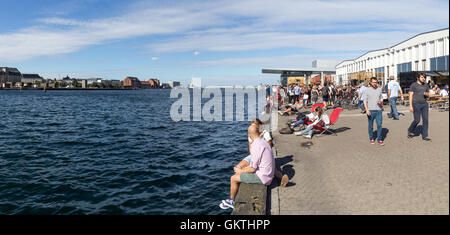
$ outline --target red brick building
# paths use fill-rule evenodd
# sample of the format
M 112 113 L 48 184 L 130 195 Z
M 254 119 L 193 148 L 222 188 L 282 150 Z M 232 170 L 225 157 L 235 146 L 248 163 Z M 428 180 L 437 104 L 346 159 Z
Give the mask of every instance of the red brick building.
M 127 77 L 124 79 L 123 86 L 126 88 L 141 88 L 141 83 L 138 78 L 134 77 Z
M 158 88 L 160 87 L 160 83 L 158 79 L 149 79 L 149 82 L 152 88 Z

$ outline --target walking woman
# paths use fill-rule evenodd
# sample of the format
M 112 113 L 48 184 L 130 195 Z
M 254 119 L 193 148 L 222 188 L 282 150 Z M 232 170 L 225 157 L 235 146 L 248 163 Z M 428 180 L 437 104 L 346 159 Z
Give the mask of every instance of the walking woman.
M 313 105 L 317 103 L 319 96 L 319 91 L 318 91 L 316 86 L 314 85 L 311 92 L 311 97 L 312 103 Z

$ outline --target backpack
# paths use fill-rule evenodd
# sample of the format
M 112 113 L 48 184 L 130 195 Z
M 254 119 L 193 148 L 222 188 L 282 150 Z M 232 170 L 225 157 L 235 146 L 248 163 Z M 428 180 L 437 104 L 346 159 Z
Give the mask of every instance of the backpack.
M 306 118 L 306 115 L 302 113 L 299 113 L 297 117 L 296 118 L 297 121 L 302 120 Z
M 279 130 L 280 135 L 281 134 L 292 134 L 293 132 L 293 130 L 289 129 L 291 128 L 286 127 Z
M 329 88 L 327 87 L 323 87 L 322 90 L 322 97 L 328 97 Z

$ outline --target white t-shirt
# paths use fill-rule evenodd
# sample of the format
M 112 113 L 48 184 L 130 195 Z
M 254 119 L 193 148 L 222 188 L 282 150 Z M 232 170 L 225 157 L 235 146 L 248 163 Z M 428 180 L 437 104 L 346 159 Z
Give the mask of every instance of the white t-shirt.
M 267 141 L 271 141 L 272 139 L 270 132 L 266 131 L 268 130 L 263 130 L 262 135 L 263 138 Z M 248 141 L 251 143 L 252 141 L 250 137 L 248 137 Z
M 399 83 L 395 81 L 390 81 L 388 84 L 388 90 L 391 90 L 390 97 L 388 98 L 394 97 L 398 97 L 399 91 L 401 89 Z
M 313 123 L 310 125 L 315 125 L 321 121 L 322 121 L 326 124 L 324 125 L 329 125 L 330 123 L 330 122 L 329 118 L 327 114 L 323 113 L 320 119 L 318 117 L 315 112 L 308 114 L 307 116 L 309 120 L 311 120 L 315 119 Z
M 444 97 L 448 97 L 448 91 L 447 91 L 444 89 L 443 88 L 440 92 L 440 95 Z

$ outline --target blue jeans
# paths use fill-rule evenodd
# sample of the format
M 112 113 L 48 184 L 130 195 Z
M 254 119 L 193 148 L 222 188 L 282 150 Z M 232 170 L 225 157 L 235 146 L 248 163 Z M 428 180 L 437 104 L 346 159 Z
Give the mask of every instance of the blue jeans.
M 293 126 L 294 128 L 298 126 L 299 125 L 304 123 L 304 120 L 300 120 L 296 122 L 295 122 Z
M 362 111 L 365 111 L 364 103 L 363 100 L 359 100 L 358 105 Z
M 389 97 L 389 102 L 391 109 L 390 113 L 387 115 L 390 117 L 394 117 L 392 118 L 398 119 L 399 117 L 399 115 L 397 111 L 396 105 L 397 97 L 391 97 L 390 99 Z
M 301 132 L 302 136 L 304 133 L 308 133 L 309 136 L 312 136 L 313 130 L 313 125 L 311 124 L 312 125 L 308 125 L 307 128 L 306 128 L 303 130 Z
M 315 126 L 311 124 L 307 126 L 308 127 L 303 130 L 301 131 L 300 132 L 302 136 L 304 133 L 308 133 L 309 136 L 312 136 L 313 132 L 313 127 Z M 324 126 L 321 128 L 327 129 L 330 127 L 328 126 Z
M 374 140 L 373 131 L 373 121 L 376 120 L 377 128 L 377 139 L 378 141 L 382 141 L 382 110 L 369 110 L 371 114 L 372 115 L 368 116 L 368 128 L 369 136 L 370 140 Z
M 429 109 L 429 105 L 428 103 L 420 104 L 414 104 L 413 102 L 414 115 L 414 119 L 410 126 L 408 130 L 409 132 L 414 133 L 416 128 L 420 121 L 421 115 L 422 117 L 422 138 L 424 138 L 428 137 L 428 119 Z

